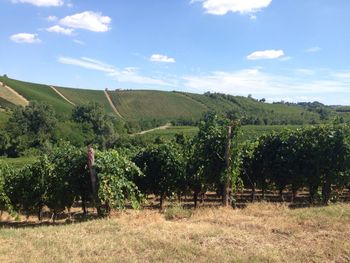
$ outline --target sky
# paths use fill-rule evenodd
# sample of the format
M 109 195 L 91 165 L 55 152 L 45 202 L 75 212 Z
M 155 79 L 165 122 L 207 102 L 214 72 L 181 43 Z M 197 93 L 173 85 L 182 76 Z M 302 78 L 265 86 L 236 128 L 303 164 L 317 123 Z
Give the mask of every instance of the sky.
M 60 86 L 91 89 L 149 89 L 203 93 L 208 91 L 245 96 L 251 95 L 258 99 L 264 98 L 269 102 L 282 100 L 291 102 L 318 101 L 330 105 L 350 105 L 350 0 L 120 0 L 0 0 L 0 73 L 16 79 Z

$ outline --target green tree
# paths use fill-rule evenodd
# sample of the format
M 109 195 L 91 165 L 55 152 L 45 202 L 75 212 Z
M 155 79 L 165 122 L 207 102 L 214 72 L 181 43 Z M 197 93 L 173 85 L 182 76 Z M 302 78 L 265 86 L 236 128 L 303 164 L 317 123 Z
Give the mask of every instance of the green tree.
M 54 111 L 52 107 L 43 103 L 38 103 L 34 101 L 24 108 L 20 107 L 16 108 L 6 125 L 5 129 L 10 137 L 10 155 L 17 156 L 29 148 L 37 148 L 45 150 L 49 147 L 53 140 L 57 121 Z
M 119 137 L 119 135 L 116 131 L 116 128 L 120 126 L 115 118 L 107 115 L 103 108 L 99 104 L 91 102 L 86 105 L 76 106 L 73 111 L 72 115 L 72 119 L 76 122 L 81 124 L 84 132 L 92 130 L 95 135 L 94 138 L 90 138 L 86 143 L 96 143 L 102 146 L 103 149 L 109 148 L 114 145 Z

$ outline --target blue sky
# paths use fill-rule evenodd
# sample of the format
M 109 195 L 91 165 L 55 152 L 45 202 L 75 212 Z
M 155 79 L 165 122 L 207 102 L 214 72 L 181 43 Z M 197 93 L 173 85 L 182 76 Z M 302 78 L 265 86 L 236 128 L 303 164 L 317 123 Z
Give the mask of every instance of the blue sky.
M 265 98 L 269 101 L 320 101 L 327 104 L 341 104 L 350 105 L 350 15 L 350 0 L 160 0 L 0 0 L 0 74 L 6 74 L 10 77 L 28 81 L 64 86 L 94 89 L 144 89 L 177 90 L 200 93 L 208 91 L 247 96 L 251 94 L 256 98 Z

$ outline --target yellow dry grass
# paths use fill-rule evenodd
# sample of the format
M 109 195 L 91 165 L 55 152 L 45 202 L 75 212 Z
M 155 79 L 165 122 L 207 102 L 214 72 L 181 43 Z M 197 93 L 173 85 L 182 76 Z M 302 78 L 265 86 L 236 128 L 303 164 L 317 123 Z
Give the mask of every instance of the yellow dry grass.
M 242 210 L 236 210 L 220 208 L 205 208 L 195 211 L 191 218 L 174 221 L 166 221 L 164 215 L 151 210 L 135 211 L 126 211 L 115 215 L 111 218 L 67 225 L 53 226 L 19 229 L 0 229 L 0 262 L 350 262 L 350 204 L 341 204 L 318 208 L 309 208 L 290 210 L 286 205 L 264 204 L 253 204 Z
M 16 105 L 22 106 L 26 106 L 30 103 L 25 98 L 12 89 L 6 86 L 1 82 L 0 83 L 0 97 Z

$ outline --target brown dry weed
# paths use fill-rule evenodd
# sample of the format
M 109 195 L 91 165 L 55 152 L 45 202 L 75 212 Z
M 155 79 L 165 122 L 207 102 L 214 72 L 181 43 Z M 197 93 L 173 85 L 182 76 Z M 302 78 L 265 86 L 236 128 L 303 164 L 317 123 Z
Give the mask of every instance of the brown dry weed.
M 109 219 L 91 221 L 83 223 L 75 223 L 67 225 L 38 227 L 18 229 L 0 228 L 0 262 L 350 262 L 350 204 L 332 205 L 328 207 L 295 209 L 291 210 L 285 205 L 260 203 L 249 205 L 246 209 L 238 210 L 219 208 L 205 208 L 196 210 L 190 218 L 172 221 L 167 221 L 163 214 L 151 210 L 133 211 L 129 210 L 121 213 L 116 213 Z

